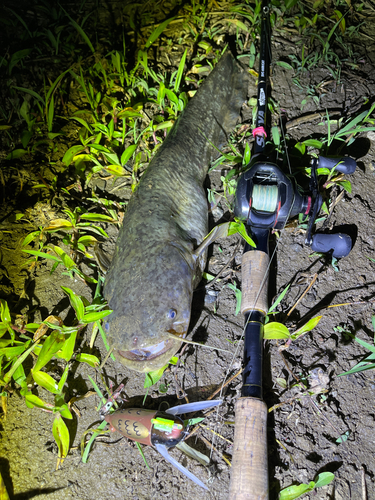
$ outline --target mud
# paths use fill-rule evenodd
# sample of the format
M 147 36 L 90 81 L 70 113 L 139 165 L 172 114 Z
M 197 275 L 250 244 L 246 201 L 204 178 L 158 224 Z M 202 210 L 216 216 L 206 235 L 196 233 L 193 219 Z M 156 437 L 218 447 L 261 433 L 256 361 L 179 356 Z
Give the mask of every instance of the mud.
M 339 377 L 369 353 L 349 336 L 348 332 L 372 344 L 374 335 L 370 317 L 374 313 L 375 263 L 368 258 L 374 258 L 375 226 L 373 194 L 375 187 L 375 132 L 359 134 L 354 143 L 341 151 L 358 159 L 358 168 L 351 178 L 352 190 L 338 202 L 328 223 L 330 227 L 344 226 L 355 242 L 352 252 L 333 267 L 330 260 L 314 256 L 304 245 L 304 231 L 293 223 L 272 240 L 277 249 L 270 278 L 270 300 L 291 283 L 290 289 L 278 309 L 277 319 L 293 329 L 314 316 L 323 315 L 316 329 L 291 344 L 287 350 L 279 351 L 281 342 L 265 342 L 264 398 L 269 408 L 278 405 L 269 415 L 268 430 L 270 498 L 275 499 L 282 487 L 313 480 L 321 471 L 333 471 L 336 480 L 328 486 L 308 494 L 304 498 L 327 500 L 364 499 L 363 488 L 367 489 L 367 499 L 375 498 L 374 453 L 374 371 Z M 146 466 L 135 445 L 116 434 L 110 434 L 95 441 L 87 464 L 82 463 L 80 445 L 83 433 L 99 424 L 96 408 L 99 401 L 95 395 L 76 401 L 73 421 L 66 421 L 72 437 L 71 450 L 60 469 L 56 471 L 57 449 L 52 436 L 53 416 L 36 408 L 29 410 L 15 388 L 8 399 L 7 415 L 1 418 L 0 469 L 11 499 L 37 498 L 42 500 L 85 499 L 228 499 L 230 469 L 223 457 L 231 459 L 233 435 L 234 405 L 242 386 L 238 376 L 223 391 L 224 404 L 205 420 L 206 427 L 188 443 L 209 456 L 212 452 L 200 436 L 215 444 L 211 465 L 206 468 L 175 450 L 171 453 L 210 487 L 206 493 L 170 466 L 150 447 L 143 448 L 150 470 Z M 201 286 L 194 294 L 190 339 L 230 351 L 225 352 L 189 346 L 184 349 L 179 365 L 168 370 L 162 380 L 168 391 L 164 394 L 158 392 L 158 386 L 152 388 L 145 402 L 146 408 L 156 408 L 163 400 L 176 405 L 176 395 L 185 392 L 191 401 L 207 398 L 229 376 L 236 373 L 241 366 L 243 321 L 240 314 L 236 315 L 236 296 L 227 284 L 241 285 L 241 254 L 237 236 L 213 244 L 206 271 L 214 276 L 234 257 L 221 279 L 206 290 Z M 333 79 L 331 70 L 323 67 L 305 74 L 300 80 L 304 86 L 302 92 L 293 82 L 293 72 L 274 63 L 297 49 L 298 32 L 288 39 L 277 31 L 273 38 L 272 96 L 287 117 L 287 121 L 304 116 L 306 121 L 288 130 L 290 158 L 294 169 L 301 166 L 291 144 L 309 138 L 322 138 L 328 129 L 319 120 L 308 120 L 309 114 L 332 112 L 349 118 L 371 105 L 375 91 L 374 41 L 365 36 L 356 38 L 352 45 L 360 61 L 356 70 L 342 72 L 339 81 Z M 90 298 L 94 290 L 77 280 L 72 280 L 58 271 L 50 275 L 51 263 L 42 263 L 36 269 L 20 268 L 28 257 L 21 252 L 20 243 L 29 231 L 34 230 L 46 219 L 61 216 L 60 206 L 51 208 L 47 198 L 37 206 L 35 196 L 10 196 L 5 185 L 2 212 L 4 219 L 17 202 L 28 208 L 29 225 L 2 225 L 1 297 L 8 299 L 12 311 L 28 316 L 28 321 L 40 321 L 51 314 L 60 315 L 68 322 L 73 313 L 60 285 L 67 286 Z M 123 382 L 127 405 L 142 405 L 144 375 L 130 371 L 119 363 L 109 360 L 104 369 L 105 378 L 116 386 Z M 92 390 L 88 374 L 103 388 L 100 378 L 89 365 L 75 363 L 67 381 L 66 401 Z M 227 172 L 218 169 L 210 172 L 209 187 L 222 192 L 220 177 Z M 211 225 L 227 216 L 228 211 L 223 199 L 212 214 Z M 7 180 L 12 191 L 18 177 L 32 175 L 26 166 Z M 79 348 L 89 352 L 90 331 L 85 331 L 78 341 Z M 321 84 L 319 101 L 307 97 L 306 89 Z M 106 352 L 101 339 L 97 338 L 92 353 L 104 358 Z M 316 394 L 308 395 L 296 385 L 297 379 Z M 113 248 L 117 233 L 111 226 L 109 247 Z M 49 365 L 50 373 L 62 371 L 57 361 Z M 117 196 L 129 197 L 129 189 L 119 189 Z M 245 107 L 242 119 L 251 116 L 251 109 Z M 361 32 L 371 34 L 369 20 Z M 339 445 L 337 439 L 346 433 L 348 439 Z M 48 400 L 50 395 L 40 390 L 39 395 Z M 256 92 L 253 85 L 249 90 L 249 98 Z M 63 181 L 68 185 L 74 180 L 67 178 Z M 327 308 L 335 304 L 344 304 L 335 308 Z M 223 437 L 214 436 L 210 429 Z

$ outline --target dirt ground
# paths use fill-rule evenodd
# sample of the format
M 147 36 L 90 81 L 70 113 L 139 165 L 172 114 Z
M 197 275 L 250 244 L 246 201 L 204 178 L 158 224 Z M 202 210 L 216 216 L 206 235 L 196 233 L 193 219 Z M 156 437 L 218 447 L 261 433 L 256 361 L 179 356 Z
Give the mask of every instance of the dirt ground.
M 362 500 L 375 498 L 374 449 L 374 411 L 375 378 L 372 370 L 348 376 L 338 376 L 353 366 L 369 353 L 349 336 L 348 332 L 372 344 L 374 336 L 371 319 L 374 310 L 375 264 L 369 257 L 374 259 L 375 225 L 373 194 L 375 190 L 375 132 L 359 134 L 355 143 L 341 151 L 357 159 L 358 168 L 351 177 L 352 192 L 344 195 L 335 208 L 328 227 L 343 226 L 355 241 L 350 255 L 340 260 L 335 270 L 330 260 L 311 255 L 311 250 L 304 245 L 305 233 L 293 223 L 272 239 L 272 246 L 278 245 L 270 277 L 270 300 L 291 284 L 275 318 L 293 329 L 314 316 L 323 315 L 316 328 L 280 352 L 281 341 L 265 341 L 264 399 L 268 407 L 278 406 L 268 416 L 270 499 L 277 498 L 279 490 L 292 484 L 307 483 L 324 471 L 334 472 L 335 480 L 330 485 L 305 495 L 306 499 Z M 15 388 L 9 397 L 7 415 L 1 419 L 0 468 L 11 499 L 148 499 L 228 499 L 230 468 L 224 458 L 231 459 L 233 435 L 234 405 L 240 394 L 241 380 L 239 375 L 223 390 L 223 405 L 206 419 L 204 428 L 188 443 L 209 456 L 212 452 L 201 437 L 214 444 L 210 466 L 204 467 L 175 449 L 172 455 L 209 486 L 206 493 L 163 460 L 152 447 L 143 447 L 149 470 L 134 444 L 114 432 L 97 440 L 86 464 L 82 463 L 80 445 L 83 433 L 99 424 L 96 394 L 77 401 L 74 419 L 66 422 L 72 436 L 71 451 L 59 470 L 55 470 L 58 451 L 51 432 L 53 416 L 36 408 L 29 410 Z M 154 409 L 164 400 L 171 405 L 179 404 L 176 395 L 185 392 L 189 401 L 202 400 L 211 395 L 225 379 L 238 372 L 241 365 L 243 317 L 236 315 L 236 296 L 227 283 L 241 284 L 241 252 L 236 235 L 212 245 L 206 271 L 214 276 L 234 257 L 221 281 L 206 289 L 202 285 L 194 295 L 190 339 L 229 351 L 225 352 L 187 345 L 182 355 L 180 364 L 166 372 L 162 381 L 169 388 L 165 394 L 158 393 L 158 384 L 147 396 L 144 407 Z M 350 43 L 360 62 L 356 70 L 343 70 L 337 82 L 326 67 L 306 73 L 300 78 L 305 90 L 301 91 L 293 82 L 293 72 L 274 63 L 272 74 L 272 97 L 287 118 L 286 123 L 304 116 L 300 123 L 287 129 L 291 144 L 309 138 L 321 138 L 328 131 L 321 118 L 310 119 L 314 113 L 334 112 L 345 117 L 353 117 L 372 103 L 375 92 L 375 39 L 363 36 Z M 21 253 L 20 243 L 27 233 L 60 214 L 60 207 L 51 207 L 47 198 L 33 198 L 32 205 L 23 197 L 21 210 L 27 210 L 29 225 L 20 225 L 17 231 L 3 224 L 0 296 L 7 299 L 13 312 L 28 315 L 29 321 L 40 321 L 53 314 L 69 319 L 70 305 L 60 286 L 69 286 L 77 293 L 91 298 L 93 290 L 78 280 L 72 280 L 57 271 L 50 276 L 51 266 L 48 262 L 31 271 L 19 267 L 27 257 Z M 145 393 L 143 375 L 130 371 L 119 363 L 109 360 L 104 369 L 105 378 L 116 386 L 123 382 L 127 406 L 140 406 Z M 67 382 L 66 401 L 92 390 L 88 374 L 103 388 L 95 370 L 87 365 L 75 363 Z M 273 61 L 285 60 L 285 54 L 299 53 L 298 32 L 288 37 L 277 30 L 272 41 Z M 2 213 L 4 220 L 14 206 L 7 190 L 15 188 L 6 184 L 3 190 Z M 300 110 L 307 90 L 324 81 L 318 100 L 310 98 Z M 226 173 L 219 169 L 210 173 L 210 186 L 220 191 L 220 176 Z M 211 224 L 220 220 L 228 211 L 222 202 L 212 213 Z M 99 336 L 91 352 L 104 359 L 106 352 Z M 295 376 L 317 394 L 309 397 L 297 387 Z M 96 180 L 97 187 L 108 193 L 113 187 L 112 181 Z M 91 332 L 85 331 L 78 344 L 87 351 Z M 19 174 L 28 183 L 33 175 L 26 164 Z M 116 228 L 108 227 L 112 249 L 116 238 Z M 291 152 L 292 168 L 298 168 L 298 158 Z M 348 439 L 339 445 L 337 438 L 346 433 Z M 129 196 L 128 190 L 120 189 L 116 196 Z M 243 121 L 252 113 L 245 104 Z M 59 363 L 51 363 L 49 371 L 59 370 Z M 361 32 L 371 33 L 370 20 Z M 255 85 L 249 87 L 249 98 L 254 96 Z M 48 399 L 50 395 L 39 390 L 39 395 Z M 65 178 L 66 186 L 74 180 Z M 335 304 L 344 304 L 335 308 L 327 308 Z M 288 317 L 288 311 L 297 304 Z

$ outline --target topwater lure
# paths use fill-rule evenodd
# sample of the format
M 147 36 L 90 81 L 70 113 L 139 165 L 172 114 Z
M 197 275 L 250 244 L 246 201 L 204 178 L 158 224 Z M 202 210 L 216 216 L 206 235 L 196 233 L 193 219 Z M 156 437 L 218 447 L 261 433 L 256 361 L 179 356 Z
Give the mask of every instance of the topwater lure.
M 152 446 L 169 462 L 181 472 L 198 485 L 207 490 L 206 485 L 171 456 L 168 452 L 169 448 L 180 445 L 188 433 L 188 427 L 178 415 L 207 409 L 220 405 L 222 401 L 217 400 L 213 401 L 204 401 L 176 406 L 164 411 L 147 410 L 142 408 L 129 408 L 117 411 L 111 414 L 102 415 L 103 419 L 109 423 L 112 431 L 117 430 L 126 437 L 139 443 Z M 112 404 L 109 402 L 105 407 L 107 412 Z

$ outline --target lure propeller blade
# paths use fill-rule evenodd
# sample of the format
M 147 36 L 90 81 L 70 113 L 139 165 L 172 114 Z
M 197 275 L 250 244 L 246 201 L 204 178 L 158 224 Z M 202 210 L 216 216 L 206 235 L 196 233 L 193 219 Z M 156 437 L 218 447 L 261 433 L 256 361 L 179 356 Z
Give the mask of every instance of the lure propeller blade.
M 220 405 L 223 402 L 220 400 L 216 400 L 212 401 L 204 401 L 192 403 L 185 404 L 178 406 L 173 407 L 166 410 L 166 413 L 173 415 L 177 415 L 185 413 L 193 412 L 202 410 Z
M 193 474 L 190 472 L 170 455 L 167 450 L 167 449 L 164 445 L 158 444 L 154 445 L 157 450 L 167 461 L 175 467 L 181 472 L 198 485 L 205 489 L 206 490 L 208 490 L 207 486 L 201 481 Z M 181 405 L 184 406 L 190 406 L 188 405 Z

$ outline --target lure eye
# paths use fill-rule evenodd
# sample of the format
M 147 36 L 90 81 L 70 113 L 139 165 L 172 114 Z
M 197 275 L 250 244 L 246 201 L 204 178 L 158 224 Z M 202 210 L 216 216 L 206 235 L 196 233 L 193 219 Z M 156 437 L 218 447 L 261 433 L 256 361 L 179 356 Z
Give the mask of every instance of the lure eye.
M 173 320 L 174 319 L 175 319 L 177 315 L 177 311 L 173 309 L 170 309 L 168 313 L 168 318 Z

